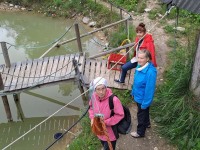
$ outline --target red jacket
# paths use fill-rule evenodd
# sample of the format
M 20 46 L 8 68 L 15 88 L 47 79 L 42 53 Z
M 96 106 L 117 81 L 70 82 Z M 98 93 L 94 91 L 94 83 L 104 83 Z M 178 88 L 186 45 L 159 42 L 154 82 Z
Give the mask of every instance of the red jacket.
M 147 33 L 145 36 L 143 41 L 139 48 L 140 50 L 145 49 L 149 50 L 151 54 L 152 58 L 152 62 L 156 68 L 157 66 L 155 54 L 155 50 L 154 41 L 152 37 L 152 35 Z M 136 37 L 135 42 L 136 43 L 140 40 L 138 39 L 140 38 Z

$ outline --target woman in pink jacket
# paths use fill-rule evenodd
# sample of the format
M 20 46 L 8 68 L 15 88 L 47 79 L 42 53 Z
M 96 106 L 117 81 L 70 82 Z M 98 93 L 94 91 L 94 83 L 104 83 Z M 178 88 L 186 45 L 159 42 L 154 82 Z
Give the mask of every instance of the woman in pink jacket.
M 94 90 L 94 91 L 92 94 L 91 99 L 89 103 L 90 107 L 89 112 L 89 117 L 91 120 L 91 125 L 92 127 L 94 117 L 98 114 L 99 115 L 103 116 L 103 119 L 105 123 L 109 138 L 109 139 L 111 142 L 113 149 L 114 150 L 115 150 L 116 143 L 117 139 L 114 134 L 112 128 L 112 126 L 116 124 L 124 117 L 124 113 L 122 105 L 119 99 L 118 99 L 115 95 L 113 99 L 114 109 L 114 116 L 110 117 L 111 115 L 111 111 L 109 105 L 109 97 L 113 94 L 111 90 L 112 89 L 107 88 L 107 83 L 106 79 L 102 78 L 103 77 L 99 77 L 95 79 L 94 80 L 91 84 L 91 85 Z M 101 135 L 101 136 L 98 135 L 99 140 L 100 138 L 101 143 L 103 146 L 104 150 L 109 150 L 107 139 L 105 135 Z

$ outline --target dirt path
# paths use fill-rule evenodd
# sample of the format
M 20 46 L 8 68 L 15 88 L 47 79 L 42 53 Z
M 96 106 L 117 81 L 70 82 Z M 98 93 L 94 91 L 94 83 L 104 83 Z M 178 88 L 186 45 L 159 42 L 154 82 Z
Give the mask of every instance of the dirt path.
M 156 125 L 151 121 L 152 127 L 149 129 L 147 129 L 146 134 L 144 138 L 132 138 L 130 134 L 128 135 L 120 135 L 120 137 L 117 143 L 117 150 L 173 150 L 177 149 L 168 144 L 166 140 L 162 138 L 156 133 L 155 129 Z M 166 44 L 169 38 L 165 33 L 163 29 L 163 27 L 159 22 L 158 25 L 153 28 L 150 32 L 153 36 L 156 49 L 156 56 L 158 67 L 157 66 L 158 72 L 157 84 L 159 84 L 163 82 L 163 80 L 162 75 L 166 66 L 167 54 L 171 49 Z M 150 20 L 148 17 L 148 12 L 138 15 L 131 14 L 133 19 L 133 20 L 129 22 L 135 26 L 136 26 L 141 22 L 145 23 L 146 25 L 147 30 L 151 29 L 158 21 L 159 20 Z M 129 106 L 132 116 L 132 131 L 136 131 L 137 121 L 137 116 L 136 118 L 137 112 L 137 107 L 135 103 L 133 103 Z M 157 0 L 148 0 L 147 3 L 147 8 L 151 9 L 152 10 L 157 7 L 158 7 L 158 3 Z M 110 8 L 110 5 L 101 1 L 102 4 L 109 8 Z M 123 16 L 126 17 L 128 16 Z

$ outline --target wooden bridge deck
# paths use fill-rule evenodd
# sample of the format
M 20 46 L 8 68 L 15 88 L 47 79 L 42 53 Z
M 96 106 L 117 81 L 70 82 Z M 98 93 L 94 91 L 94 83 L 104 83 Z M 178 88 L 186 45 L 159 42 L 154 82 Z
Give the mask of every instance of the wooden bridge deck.
M 25 89 L 30 88 L 36 87 L 47 84 L 72 79 L 75 77 L 75 72 L 72 60 L 75 58 L 76 59 L 78 63 L 84 64 L 85 57 L 73 54 L 69 55 L 65 55 L 49 57 L 41 58 L 39 59 L 29 60 L 22 62 L 13 63 L 10 68 L 6 68 L 4 64 L 0 66 L 0 70 L 2 77 L 4 89 L 3 92 L 14 92 Z M 79 71 L 83 71 L 83 65 L 79 66 Z
M 91 81 L 95 78 L 99 76 L 106 78 L 110 87 L 121 89 L 131 89 L 132 84 L 133 80 L 133 70 L 128 72 L 126 77 L 125 84 L 121 84 L 114 82 L 114 78 L 119 78 L 120 72 L 113 70 L 109 71 L 107 68 L 107 60 L 98 60 L 85 58 L 85 56 L 81 56 L 77 54 L 72 54 L 70 55 L 65 55 L 49 57 L 41 58 L 39 59 L 29 60 L 22 62 L 13 63 L 10 68 L 6 68 L 4 64 L 0 66 L 0 72 L 2 77 L 4 90 L 3 89 L 3 93 L 13 93 L 21 90 L 30 88 L 39 87 L 43 85 L 50 84 L 57 82 L 61 82 L 67 80 L 75 78 L 75 71 L 72 60 L 75 58 L 79 64 L 79 71 L 82 73 L 85 84 L 88 86 Z
M 125 79 L 125 83 L 124 84 L 120 84 L 115 82 L 114 79 L 119 79 L 120 75 L 120 71 L 112 70 L 107 69 L 107 60 L 100 60 L 90 59 L 86 59 L 85 64 L 83 75 L 84 80 L 87 85 L 95 78 L 99 76 L 104 78 L 107 79 L 108 83 L 108 87 L 110 87 L 120 89 L 127 89 L 131 90 L 133 81 L 134 70 L 133 69 L 128 71 Z

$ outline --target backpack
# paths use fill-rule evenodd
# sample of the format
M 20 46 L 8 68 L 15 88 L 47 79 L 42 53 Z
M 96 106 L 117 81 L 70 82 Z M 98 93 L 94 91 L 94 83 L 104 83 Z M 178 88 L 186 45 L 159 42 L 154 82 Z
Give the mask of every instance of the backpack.
M 124 118 L 115 125 L 111 127 L 113 128 L 112 129 L 114 133 L 116 138 L 119 138 L 119 133 L 122 134 L 128 134 L 131 130 L 132 126 L 131 121 L 131 116 L 129 108 L 127 107 L 122 104 L 122 105 L 124 112 Z M 113 97 L 117 95 L 112 94 L 109 98 L 109 105 L 111 112 L 110 118 L 112 116 L 114 116 L 114 110 Z

